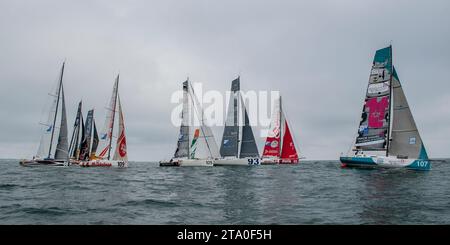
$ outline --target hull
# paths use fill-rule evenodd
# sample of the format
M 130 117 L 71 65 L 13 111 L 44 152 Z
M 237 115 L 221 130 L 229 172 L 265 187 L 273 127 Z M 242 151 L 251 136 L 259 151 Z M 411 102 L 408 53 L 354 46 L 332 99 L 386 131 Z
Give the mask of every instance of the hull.
M 215 161 L 216 160 L 208 159 L 173 159 L 169 161 L 161 161 L 159 166 L 170 167 L 209 167 L 214 165 Z
M 295 165 L 299 163 L 299 160 L 297 159 L 266 159 L 262 160 L 262 165 L 278 165 L 276 164 L 285 165 Z
M 128 166 L 128 162 L 117 160 L 93 160 L 89 161 L 82 161 L 78 162 L 78 165 L 81 167 L 110 167 L 127 168 Z
M 357 156 L 353 157 L 339 157 L 343 167 L 348 167 L 371 168 L 404 168 L 408 169 L 426 171 L 431 170 L 431 162 L 427 159 L 400 159 L 396 157 L 375 156 L 371 157 L 367 156 Z
M 228 159 L 219 159 L 214 162 L 214 166 L 252 166 L 261 165 L 262 163 L 261 159 L 259 158 L 230 158 Z
M 23 160 L 19 162 L 20 165 L 26 167 L 32 167 L 53 166 L 58 167 L 65 166 L 64 162 L 57 161 L 51 160 Z

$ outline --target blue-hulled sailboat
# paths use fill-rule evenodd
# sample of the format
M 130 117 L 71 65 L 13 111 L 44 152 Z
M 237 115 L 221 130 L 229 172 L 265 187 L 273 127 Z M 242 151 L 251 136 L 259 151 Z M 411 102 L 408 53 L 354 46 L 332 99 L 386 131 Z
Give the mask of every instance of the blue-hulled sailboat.
M 340 159 L 343 167 L 363 167 L 404 168 L 418 170 L 431 170 L 431 165 L 424 144 L 421 138 L 412 114 L 398 76 L 392 62 L 392 46 L 376 51 L 367 89 L 363 110 L 357 136 L 352 148 L 352 152 L 346 156 L 341 156 Z

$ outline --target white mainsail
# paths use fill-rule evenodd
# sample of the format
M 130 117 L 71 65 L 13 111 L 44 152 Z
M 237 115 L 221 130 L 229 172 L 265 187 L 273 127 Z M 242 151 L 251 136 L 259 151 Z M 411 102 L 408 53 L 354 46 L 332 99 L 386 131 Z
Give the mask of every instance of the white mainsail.
M 37 159 L 52 158 L 51 152 L 53 143 L 53 139 L 55 138 L 55 131 L 56 119 L 58 112 L 59 103 L 61 92 L 62 86 L 62 82 L 64 73 L 65 61 L 62 66 L 60 74 L 58 83 L 56 87 L 56 90 L 54 94 L 49 95 L 52 96 L 52 100 L 49 113 L 48 118 L 46 122 L 42 124 L 43 126 L 42 130 L 43 130 L 41 137 L 40 142 L 37 153 L 35 157 Z
M 109 107 L 105 109 L 107 109 L 107 114 L 100 136 L 98 149 L 100 149 L 99 153 L 97 157 L 101 159 L 108 159 L 109 161 L 111 150 L 111 146 L 113 135 L 114 124 L 115 116 L 117 101 L 118 92 L 119 74 L 115 81 L 111 98 L 109 103 Z

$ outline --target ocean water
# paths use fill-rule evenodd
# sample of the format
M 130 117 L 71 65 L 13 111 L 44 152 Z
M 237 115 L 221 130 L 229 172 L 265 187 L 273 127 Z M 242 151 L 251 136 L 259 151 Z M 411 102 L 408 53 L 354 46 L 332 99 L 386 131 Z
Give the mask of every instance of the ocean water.
M 433 162 L 433 170 L 429 172 L 419 172 L 401 169 L 383 170 L 340 169 L 338 161 L 305 161 L 296 166 L 225 167 L 197 168 L 161 168 L 154 162 L 131 162 L 128 169 L 70 167 L 66 168 L 49 167 L 39 168 L 20 167 L 17 160 L 0 160 L 0 224 L 450 224 L 450 160 Z

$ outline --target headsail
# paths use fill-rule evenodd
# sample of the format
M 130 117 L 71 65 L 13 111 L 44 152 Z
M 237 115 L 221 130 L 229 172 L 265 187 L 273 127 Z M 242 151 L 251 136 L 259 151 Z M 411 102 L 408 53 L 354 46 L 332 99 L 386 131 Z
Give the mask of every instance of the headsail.
M 255 139 L 249 119 L 247 111 L 242 96 L 241 97 L 241 104 L 244 110 L 244 125 L 242 128 L 241 145 L 239 157 L 241 158 L 252 157 L 259 157 L 258 149 L 256 143 Z
M 55 160 L 61 160 L 66 161 L 68 158 L 68 134 L 67 123 L 66 112 L 65 101 L 64 90 L 62 84 L 61 85 L 61 98 L 62 102 L 61 109 L 61 121 L 59 130 L 59 134 L 56 148 L 55 153 Z
M 199 135 L 200 140 L 198 148 L 202 149 L 199 151 L 207 153 L 206 154 L 205 158 L 218 158 L 221 156 L 220 155 L 217 144 L 214 138 L 214 136 L 211 129 L 207 124 L 203 116 L 203 111 L 202 107 L 199 102 L 190 83 L 188 83 L 190 89 L 189 91 L 191 95 L 191 98 L 193 98 L 194 107 L 194 111 L 195 111 L 200 121 L 200 137 Z
M 118 106 L 119 112 L 118 110 L 119 116 L 119 136 L 117 140 L 116 148 L 113 160 L 121 160 L 127 162 L 128 162 L 127 149 L 126 139 L 125 134 L 124 120 L 123 113 L 120 100 L 120 97 L 118 97 Z
M 285 127 L 283 139 L 281 154 L 281 159 L 294 160 L 298 160 L 298 154 L 292 137 L 286 117 L 284 117 L 285 119 Z
M 71 158 L 74 159 L 78 159 L 77 154 L 77 153 L 79 150 L 78 145 L 79 147 L 79 138 L 81 125 L 82 117 L 82 101 L 80 101 L 78 107 L 76 116 L 73 128 L 73 131 L 69 147 L 69 153 Z
M 376 151 L 387 151 L 388 145 L 390 118 L 390 113 L 391 93 L 390 89 L 391 85 L 392 63 L 392 52 L 391 47 L 387 47 L 376 52 L 371 72 L 364 105 L 357 137 L 355 143 L 355 150 Z
M 239 117 L 239 102 L 238 98 L 240 97 L 239 89 L 240 91 L 240 82 L 239 77 L 232 81 L 231 90 L 232 93 L 228 108 L 227 119 L 226 119 L 224 131 L 220 148 L 220 153 L 222 157 L 227 157 L 231 156 L 238 157 L 239 137 L 239 123 L 238 125 Z
M 393 96 L 393 110 L 392 133 L 391 132 L 392 139 L 389 148 L 389 155 L 401 157 L 426 159 L 428 158 L 415 122 L 399 79 L 394 67 L 393 72 L 392 86 Z
M 102 159 L 106 158 L 109 160 L 110 156 L 112 140 L 114 124 L 116 108 L 118 92 L 119 74 L 116 78 L 111 98 L 109 104 L 107 115 L 105 119 L 104 125 L 102 131 L 100 135 L 100 139 L 99 146 L 100 152 L 98 156 L 98 158 Z

